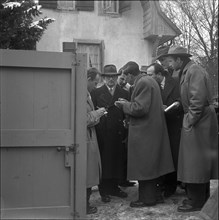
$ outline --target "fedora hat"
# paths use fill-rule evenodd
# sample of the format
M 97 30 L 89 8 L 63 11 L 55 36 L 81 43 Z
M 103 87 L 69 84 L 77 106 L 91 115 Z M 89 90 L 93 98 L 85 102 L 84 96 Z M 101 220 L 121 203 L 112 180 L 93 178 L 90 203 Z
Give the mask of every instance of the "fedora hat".
M 105 65 L 103 69 L 103 73 L 100 75 L 105 76 L 116 76 L 121 74 L 122 73 L 118 73 L 115 65 L 111 64 L 107 65 Z
M 163 55 L 163 57 L 172 56 L 180 56 L 187 57 L 191 57 L 192 55 L 188 53 L 186 48 L 179 46 L 171 46 L 173 47 L 169 47 L 171 48 L 169 49 L 167 54 Z
M 153 62 L 157 60 L 159 60 L 165 55 L 168 53 L 170 46 L 162 46 L 158 48 L 157 51 L 156 56 L 153 60 Z

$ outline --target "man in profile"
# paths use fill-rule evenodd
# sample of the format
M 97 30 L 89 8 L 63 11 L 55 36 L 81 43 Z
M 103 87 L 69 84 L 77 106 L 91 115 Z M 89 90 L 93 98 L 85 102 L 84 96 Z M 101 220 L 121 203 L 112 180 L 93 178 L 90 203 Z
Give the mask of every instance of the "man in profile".
M 133 90 L 130 102 L 121 98 L 114 104 L 123 111 L 129 118 L 128 150 L 128 169 L 127 178 L 130 180 L 138 180 L 139 186 L 139 199 L 130 203 L 130 207 L 140 207 L 153 206 L 160 202 L 157 195 L 157 182 L 159 177 L 174 171 L 174 167 L 170 147 L 162 101 L 159 87 L 156 81 L 151 77 L 141 73 L 138 65 L 136 62 L 130 61 L 124 67 L 124 74 L 127 75 L 127 81 L 133 86 Z
M 118 73 L 120 73 L 120 75 L 118 77 L 117 82 L 120 87 L 128 91 L 129 91 L 131 86 L 130 85 L 127 81 L 127 76 L 124 74 L 122 69 L 120 69 Z

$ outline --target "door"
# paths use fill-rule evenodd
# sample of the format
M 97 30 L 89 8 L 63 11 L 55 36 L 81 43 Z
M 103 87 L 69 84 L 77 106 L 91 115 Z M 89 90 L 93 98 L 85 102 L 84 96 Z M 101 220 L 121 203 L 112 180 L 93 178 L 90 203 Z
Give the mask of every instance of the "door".
M 87 54 L 87 66 L 90 67 L 94 67 L 101 71 L 103 70 L 104 56 L 104 42 L 103 40 L 79 39 L 74 39 L 73 42 L 64 42 L 63 49 L 65 51 L 67 51 L 73 47 L 76 49 L 77 53 L 83 53 Z M 73 46 L 74 45 L 76 46 Z
M 86 56 L 82 54 L 64 53 L 8 50 L 1 50 L 1 57 L 0 61 L 1 69 L 0 75 L 1 79 L 1 162 L 1 219 L 25 218 L 30 219 L 73 219 L 85 217 L 86 163 L 86 90 Z

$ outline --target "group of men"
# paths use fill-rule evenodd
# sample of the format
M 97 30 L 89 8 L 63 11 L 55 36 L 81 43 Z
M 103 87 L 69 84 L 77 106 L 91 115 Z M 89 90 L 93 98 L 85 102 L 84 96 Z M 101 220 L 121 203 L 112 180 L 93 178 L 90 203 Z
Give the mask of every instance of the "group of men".
M 112 196 L 124 198 L 128 196 L 120 187 L 122 185 L 131 186 L 135 184 L 126 180 L 138 180 L 138 189 L 139 199 L 130 203 L 130 207 L 143 207 L 152 206 L 164 202 L 163 197 L 168 197 L 175 193 L 178 181 L 185 183 L 188 197 L 177 209 L 182 212 L 201 210 L 209 195 L 210 179 L 217 178 L 218 146 L 217 141 L 217 118 L 212 103 L 209 77 L 205 70 L 190 60 L 191 55 L 182 47 L 178 46 L 169 48 L 164 47 L 156 59 L 160 62 L 155 62 L 148 66 L 146 75 L 141 72 L 137 63 L 132 61 L 127 62 L 117 73 L 116 65 L 106 65 L 101 75 L 104 83 L 101 87 L 95 88 L 98 82 L 99 72 L 94 68 L 88 69 L 88 99 L 87 103 L 88 133 L 87 139 L 88 145 L 88 179 L 95 179 L 88 184 L 87 193 L 87 214 L 95 213 L 97 208 L 89 205 L 89 199 L 91 192 L 91 187 L 98 184 L 102 202 L 110 202 Z M 177 72 L 177 78 L 171 76 Z

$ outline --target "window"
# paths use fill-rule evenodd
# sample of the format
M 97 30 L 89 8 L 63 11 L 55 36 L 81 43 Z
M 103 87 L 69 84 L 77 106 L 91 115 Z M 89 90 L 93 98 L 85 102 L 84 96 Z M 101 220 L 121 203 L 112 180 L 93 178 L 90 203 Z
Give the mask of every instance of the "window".
M 101 40 L 82 39 L 74 39 L 73 42 L 63 42 L 63 51 L 66 52 L 72 52 L 76 50 L 76 53 L 86 53 L 87 55 L 87 67 L 97 67 L 101 72 L 103 68 L 104 54 L 104 42 Z
M 38 1 L 40 5 L 42 5 L 43 8 L 54 9 L 69 10 L 86 11 L 94 11 L 94 0 L 85 1 L 79 0 L 81 1 L 71 0 L 36 0 L 34 1 Z
M 102 7 L 103 13 L 110 14 L 114 14 L 114 13 L 118 14 L 119 12 L 119 0 L 105 0 L 107 1 L 102 1 Z
M 58 9 L 67 10 L 75 10 L 75 1 L 67 1 L 59 0 L 58 3 L 57 7 Z

